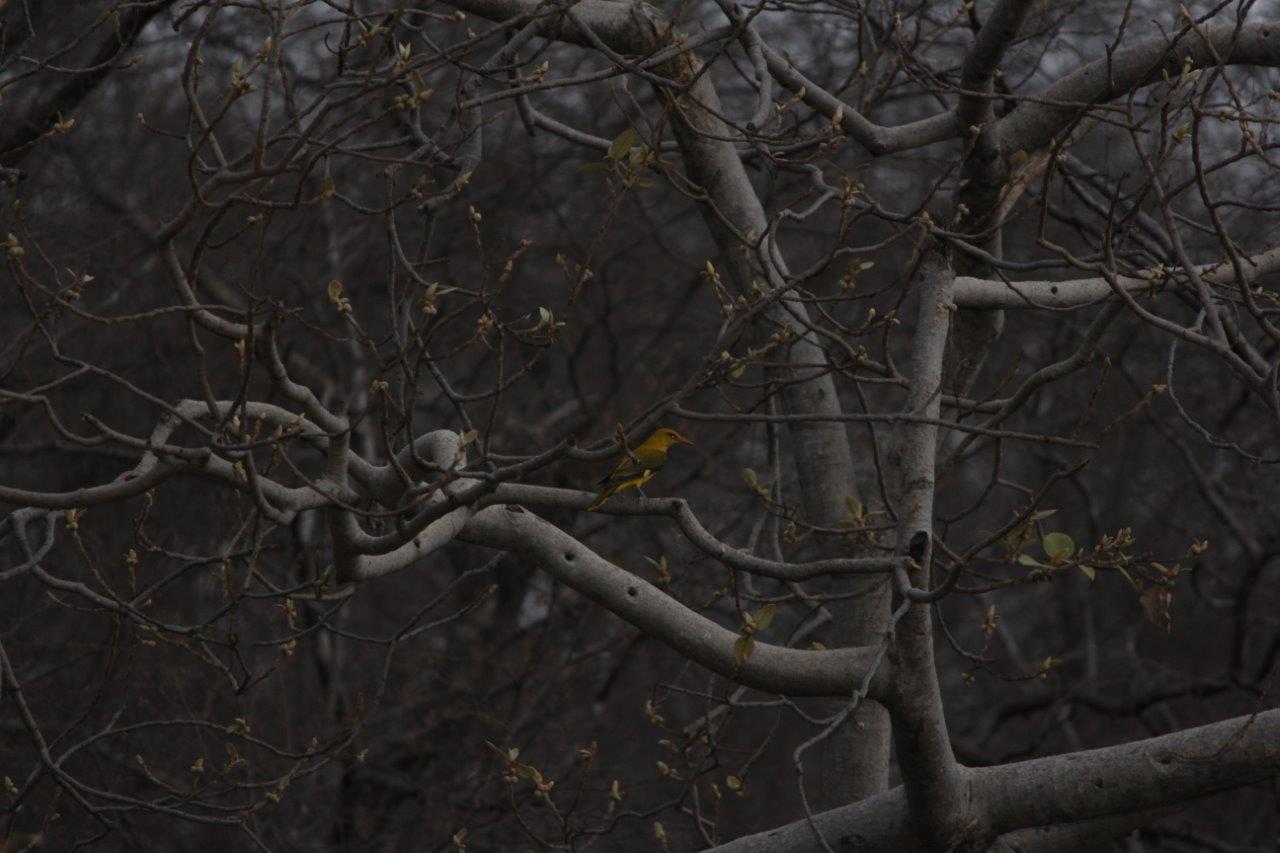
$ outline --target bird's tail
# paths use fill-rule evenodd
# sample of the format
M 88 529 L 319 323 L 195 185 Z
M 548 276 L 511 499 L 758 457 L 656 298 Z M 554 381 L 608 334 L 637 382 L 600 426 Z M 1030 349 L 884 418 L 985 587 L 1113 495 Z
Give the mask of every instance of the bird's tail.
M 592 512 L 599 508 L 605 501 L 617 491 L 617 486 L 611 486 L 604 489 L 586 508 L 587 512 Z

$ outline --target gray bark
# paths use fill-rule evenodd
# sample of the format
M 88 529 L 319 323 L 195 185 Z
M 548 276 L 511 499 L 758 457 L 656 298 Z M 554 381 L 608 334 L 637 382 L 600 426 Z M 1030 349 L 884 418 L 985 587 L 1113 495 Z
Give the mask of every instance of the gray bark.
M 769 220 L 731 141 L 731 129 L 718 117 L 721 107 L 715 87 L 696 57 L 682 56 L 655 69 L 670 80 L 693 84 L 679 101 L 673 127 L 689 177 L 704 191 L 707 203 L 699 207 L 720 253 L 720 261 L 745 290 L 757 279 L 776 289 L 783 285 L 787 269 L 769 236 Z M 814 421 L 789 425 L 805 520 L 820 526 L 834 526 L 847 515 L 845 497 L 858 495 L 846 426 L 836 421 Z M 835 734 L 835 742 L 824 753 L 820 802 L 828 807 L 883 791 L 888 781 L 890 724 L 884 708 L 871 701 Z M 766 312 L 767 320 L 780 327 L 790 325 L 797 335 L 789 356 L 796 372 L 812 376 L 803 382 L 789 382 L 781 397 L 785 414 L 840 415 L 841 407 L 822 346 L 807 326 L 809 319 L 803 303 L 785 297 Z M 614 51 L 650 54 L 662 47 L 654 35 L 666 29 L 653 10 L 644 7 L 586 2 L 574 6 L 575 17 L 543 32 L 547 35 L 578 43 L 591 43 L 584 26 Z M 888 588 L 880 578 L 841 580 L 841 590 L 860 593 L 833 606 L 836 645 L 850 647 L 876 644 L 888 626 Z M 510 0 L 456 0 L 457 7 L 500 21 L 533 9 L 532 4 Z M 851 695 L 858 684 L 850 681 L 847 692 Z
M 895 672 L 892 707 L 894 740 L 912 824 L 928 846 L 940 849 L 950 845 L 962 828 L 965 807 L 959 767 L 951 751 L 936 672 L 932 626 L 932 604 L 921 602 L 913 604 L 896 628 L 890 656 Z M 933 515 L 938 429 L 935 423 L 902 423 L 890 451 L 890 468 L 897 473 L 898 554 L 910 554 L 917 564 L 905 580 L 918 589 L 929 588 L 933 533 Z M 932 419 L 940 417 L 944 354 L 951 322 L 954 276 L 948 259 L 930 247 L 917 274 L 918 306 L 912 355 L 911 386 L 905 410 Z M 900 582 L 900 594 L 906 594 L 906 582 Z
M 1051 827 L 1128 815 L 1238 787 L 1280 774 L 1280 709 L 1244 716 L 1138 742 L 964 772 L 969 820 L 974 821 L 966 839 L 978 849 L 1005 834 L 1037 827 Z M 900 787 L 870 800 L 815 816 L 815 824 L 835 848 L 844 851 L 925 851 L 934 849 L 915 834 L 905 793 Z M 813 849 L 813 829 L 804 820 L 715 847 L 722 853 L 780 853 Z

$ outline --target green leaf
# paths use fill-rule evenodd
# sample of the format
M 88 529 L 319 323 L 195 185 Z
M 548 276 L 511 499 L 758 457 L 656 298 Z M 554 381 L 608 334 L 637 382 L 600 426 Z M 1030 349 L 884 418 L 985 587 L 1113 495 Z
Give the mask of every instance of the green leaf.
M 755 641 L 750 635 L 743 635 L 738 637 L 734 644 L 733 649 L 735 657 L 739 665 L 743 665 L 749 658 L 754 650 Z
M 1141 592 L 1141 589 L 1124 567 L 1116 567 L 1117 569 L 1125 578 L 1135 590 Z
M 1011 530 L 1001 539 L 1001 543 L 1007 551 L 1017 551 L 1025 544 L 1029 537 L 1029 527 L 1024 524 L 1016 527 Z
M 1075 549 L 1073 539 L 1065 533 L 1054 532 L 1046 535 L 1041 543 L 1046 555 L 1049 559 L 1061 561 L 1070 558 Z
M 1012 154 L 1008 159 L 1009 165 L 1014 168 L 1018 168 L 1027 163 L 1029 158 L 1027 153 L 1025 150 L 1019 149 Z
M 1083 572 L 1090 581 L 1096 580 L 1096 569 L 1092 566 L 1083 563 L 1078 565 L 1078 568 Z
M 607 171 L 609 168 L 608 164 L 601 162 L 593 162 L 582 165 L 578 170 L 578 174 L 590 174 Z
M 460 445 L 464 447 L 475 441 L 478 436 L 478 431 L 474 429 L 471 429 L 460 435 Z
M 845 503 L 852 517 L 856 519 L 862 518 L 863 514 L 863 505 L 855 498 L 851 496 L 845 496 Z
M 1027 554 L 1020 554 L 1017 560 L 1019 564 L 1026 566 L 1041 568 L 1045 568 L 1044 564 Z
M 742 472 L 742 476 L 747 485 L 753 488 L 757 486 L 758 482 L 758 477 L 755 471 L 751 468 L 744 468 Z
M 767 629 L 773 620 L 776 613 L 776 605 L 772 603 L 767 603 L 754 613 L 753 620 L 757 630 L 762 630 Z
M 637 132 L 632 128 L 627 128 L 614 138 L 610 145 L 608 156 L 612 159 L 616 160 L 620 159 L 627 154 L 637 139 Z

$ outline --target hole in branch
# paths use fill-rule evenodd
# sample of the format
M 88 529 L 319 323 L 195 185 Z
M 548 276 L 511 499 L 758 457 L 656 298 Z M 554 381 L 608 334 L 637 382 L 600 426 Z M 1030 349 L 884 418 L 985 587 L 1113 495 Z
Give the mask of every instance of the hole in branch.
M 930 543 L 930 535 L 925 531 L 917 531 L 912 537 L 909 543 L 908 550 L 909 557 L 918 564 L 922 562 L 926 551 Z
M 631 586 L 627 588 L 626 592 L 629 597 L 634 598 L 638 596 L 639 592 L 639 588 L 635 586 Z

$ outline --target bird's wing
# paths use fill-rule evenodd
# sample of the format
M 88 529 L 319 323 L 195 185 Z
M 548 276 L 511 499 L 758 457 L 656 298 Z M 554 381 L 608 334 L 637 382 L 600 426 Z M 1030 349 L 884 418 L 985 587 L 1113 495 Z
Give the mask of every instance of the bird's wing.
M 602 479 L 600 483 L 615 483 L 635 478 L 642 475 L 646 471 L 657 471 L 666 463 L 667 455 L 665 451 L 648 449 L 641 447 L 633 451 L 635 460 L 625 454 L 609 475 Z

